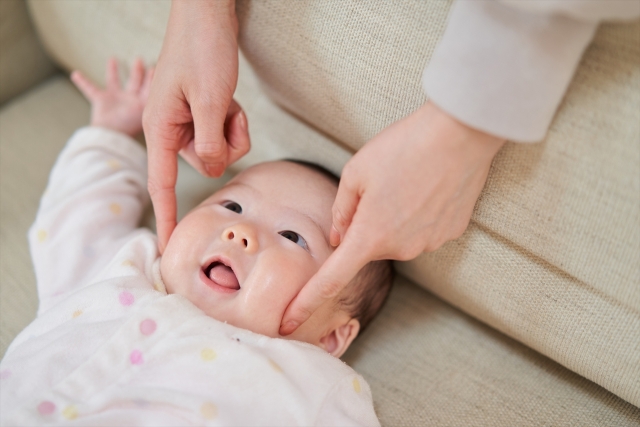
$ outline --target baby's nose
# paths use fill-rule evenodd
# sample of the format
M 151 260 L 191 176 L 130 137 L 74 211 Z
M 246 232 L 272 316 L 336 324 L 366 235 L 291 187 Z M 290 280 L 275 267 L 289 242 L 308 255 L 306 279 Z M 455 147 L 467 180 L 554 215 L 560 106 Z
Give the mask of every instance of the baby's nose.
M 255 232 L 253 228 L 245 224 L 236 224 L 225 229 L 222 233 L 221 237 L 223 241 L 229 241 L 240 245 L 249 254 L 255 253 L 258 249 L 258 240 Z

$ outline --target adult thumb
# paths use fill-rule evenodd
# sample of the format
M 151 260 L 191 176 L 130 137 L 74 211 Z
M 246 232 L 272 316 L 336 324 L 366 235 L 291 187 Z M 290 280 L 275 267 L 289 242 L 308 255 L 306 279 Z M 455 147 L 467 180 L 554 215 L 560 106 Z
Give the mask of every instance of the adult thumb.
M 210 176 L 217 177 L 221 176 L 224 172 L 227 166 L 227 145 L 224 134 L 224 124 L 226 115 L 226 111 L 219 111 L 210 105 L 197 105 L 191 105 L 191 112 L 193 120 L 194 130 L 194 149 L 197 156 L 203 163 L 205 169 Z
M 350 239 L 348 234 L 344 241 L 329 257 L 317 272 L 301 290 L 289 305 L 283 316 L 279 333 L 284 336 L 292 333 L 314 313 L 322 304 L 329 300 L 335 299 L 356 275 L 364 265 L 370 261 L 368 252 L 363 250 L 360 244 L 356 243 L 357 239 Z
M 332 227 L 330 231 L 330 244 L 333 246 L 338 246 L 344 237 L 356 211 L 360 200 L 360 196 L 357 185 L 351 175 L 343 174 L 332 209 Z
M 228 158 L 227 156 L 228 165 L 232 164 L 248 153 L 251 147 L 250 136 L 248 130 L 248 124 L 246 115 L 238 103 L 234 100 L 232 100 L 227 117 L 227 121 L 225 125 L 225 134 L 228 145 Z

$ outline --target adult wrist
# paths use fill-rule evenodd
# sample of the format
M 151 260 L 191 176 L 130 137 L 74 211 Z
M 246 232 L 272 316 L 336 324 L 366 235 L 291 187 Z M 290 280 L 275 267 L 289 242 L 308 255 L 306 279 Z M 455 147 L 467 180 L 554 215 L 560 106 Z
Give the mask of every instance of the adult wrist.
M 426 121 L 430 123 L 430 131 L 440 133 L 438 140 L 446 141 L 447 144 L 457 144 L 461 150 L 474 152 L 476 156 L 484 158 L 488 161 L 492 159 L 500 150 L 507 140 L 501 136 L 491 134 L 479 129 L 470 126 L 445 111 L 431 101 L 427 101 L 420 109 L 420 111 Z
M 191 16 L 198 19 L 203 19 L 225 20 L 232 19 L 237 21 L 235 9 L 236 0 L 172 0 L 171 7 L 171 16 L 176 15 L 180 17 L 184 17 Z

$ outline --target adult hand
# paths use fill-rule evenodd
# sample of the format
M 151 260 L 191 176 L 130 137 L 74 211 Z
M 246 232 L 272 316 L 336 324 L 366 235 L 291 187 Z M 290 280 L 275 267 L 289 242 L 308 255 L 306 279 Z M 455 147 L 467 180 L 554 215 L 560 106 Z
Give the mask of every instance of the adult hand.
M 147 141 L 149 169 L 148 187 L 154 207 L 160 252 L 163 251 L 176 224 L 176 205 L 175 186 L 177 178 L 177 153 L 181 154 L 189 163 L 204 175 L 219 177 L 227 167 L 249 151 L 250 145 L 246 117 L 237 103 L 232 98 L 237 83 L 238 69 L 237 21 L 234 0 L 210 0 L 200 1 L 174 0 L 162 50 L 156 69 L 143 119 L 143 126 Z
M 462 124 L 431 103 L 426 103 L 414 113 L 383 130 L 354 155 L 344 168 L 336 199 L 333 206 L 333 225 L 330 237 L 331 244 L 338 247 L 290 304 L 283 317 L 280 334 L 289 335 L 324 302 L 337 296 L 364 265 L 373 260 L 387 259 L 411 260 L 424 251 L 434 251 L 446 242 L 459 237 L 467 227 L 475 204 L 484 185 L 493 159 L 505 141 Z

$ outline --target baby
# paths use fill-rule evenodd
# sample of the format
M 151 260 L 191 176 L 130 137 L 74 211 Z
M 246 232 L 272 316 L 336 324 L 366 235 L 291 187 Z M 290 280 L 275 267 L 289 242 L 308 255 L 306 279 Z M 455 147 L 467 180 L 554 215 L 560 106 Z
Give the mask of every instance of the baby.
M 174 231 L 162 257 L 158 254 L 155 236 L 147 229 L 137 227 L 148 196 L 146 190 L 146 153 L 131 137 L 141 131 L 141 117 L 153 73 L 136 60 L 126 90 L 122 90 L 117 79 L 117 63 L 111 59 L 107 72 L 107 89 L 102 92 L 77 72 L 72 75 L 73 81 L 92 103 L 92 126 L 76 131 L 58 158 L 29 236 L 40 302 L 37 318 L 13 341 L 0 365 L 0 425 L 122 425 L 168 426 L 191 425 L 340 425 L 378 425 L 368 385 L 357 373 L 338 359 L 381 307 L 391 287 L 392 269 L 386 260 L 368 264 L 336 299 L 326 303 L 292 335 L 282 339 L 277 332 L 286 307 L 333 251 L 328 241 L 332 206 L 337 190 L 337 179 L 317 166 L 291 161 L 268 162 L 247 169 L 185 216 Z

